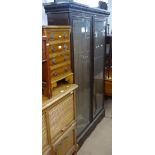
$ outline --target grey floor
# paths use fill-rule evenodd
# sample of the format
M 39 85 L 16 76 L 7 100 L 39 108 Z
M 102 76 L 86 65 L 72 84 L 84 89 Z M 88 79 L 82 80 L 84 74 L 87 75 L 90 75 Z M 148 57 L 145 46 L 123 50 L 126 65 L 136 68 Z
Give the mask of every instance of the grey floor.
M 105 116 L 101 122 L 99 123 L 95 129 L 91 134 L 86 140 L 78 152 L 77 155 L 112 155 L 112 101 L 111 99 L 107 99 L 105 105 Z

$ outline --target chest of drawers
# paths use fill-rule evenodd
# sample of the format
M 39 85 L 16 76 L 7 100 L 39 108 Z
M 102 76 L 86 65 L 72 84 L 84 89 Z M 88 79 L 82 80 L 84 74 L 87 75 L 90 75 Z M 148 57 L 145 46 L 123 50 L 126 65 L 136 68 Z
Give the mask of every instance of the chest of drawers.
M 53 90 L 53 97 L 50 99 L 46 98 L 48 97 L 43 97 L 42 116 L 42 145 L 43 155 L 69 155 L 76 154 L 77 147 L 76 138 L 76 111 L 75 98 L 75 94 L 74 90 L 78 87 L 74 84 L 64 84 L 57 88 L 57 89 Z
M 47 96 L 49 99 L 52 95 L 52 90 L 56 87 L 57 87 L 59 81 L 63 80 L 70 84 L 73 83 L 73 75 L 71 67 L 71 58 L 70 41 L 70 37 L 71 27 L 69 26 L 46 26 L 42 28 L 42 32 L 44 40 L 46 39 L 46 43 L 43 44 L 43 58 L 47 60 L 46 66 L 45 67 L 43 66 L 44 75 L 48 75 L 46 77 L 46 81 L 44 80 L 45 78 L 43 78 L 44 88 L 43 95 Z M 45 82 L 47 83 L 45 86 Z

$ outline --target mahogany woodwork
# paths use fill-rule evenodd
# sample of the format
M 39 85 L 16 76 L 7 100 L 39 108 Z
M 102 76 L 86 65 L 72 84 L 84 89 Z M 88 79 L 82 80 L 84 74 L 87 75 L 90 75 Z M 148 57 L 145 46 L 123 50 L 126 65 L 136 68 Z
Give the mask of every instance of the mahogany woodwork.
M 43 95 L 47 96 L 49 99 L 52 95 L 51 89 L 50 86 L 51 88 L 50 79 L 51 79 L 50 74 L 50 69 L 49 56 L 47 43 L 47 39 L 44 35 L 44 37 L 42 37 L 42 91 Z

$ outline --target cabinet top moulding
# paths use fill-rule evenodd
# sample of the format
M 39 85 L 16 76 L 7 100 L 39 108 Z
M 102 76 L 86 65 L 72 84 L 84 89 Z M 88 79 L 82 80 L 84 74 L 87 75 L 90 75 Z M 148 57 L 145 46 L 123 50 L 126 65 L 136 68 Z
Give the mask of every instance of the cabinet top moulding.
M 59 100 L 65 96 L 73 91 L 77 88 L 78 88 L 78 85 L 74 84 L 69 84 L 65 85 L 63 87 L 63 85 L 59 87 L 60 88 L 56 90 L 59 91 L 63 90 L 63 92 L 62 93 L 58 93 L 50 99 L 46 98 L 48 97 L 43 96 L 42 101 L 42 110 L 44 110 Z M 68 86 L 68 88 L 64 88 L 67 87 Z M 54 94 L 54 91 L 53 92 Z
M 110 15 L 109 11 L 103 9 L 97 8 L 93 8 L 86 5 L 77 3 L 76 2 L 72 2 L 70 3 L 61 3 L 57 4 L 51 3 L 45 3 L 43 4 L 45 9 L 45 11 L 47 14 L 53 12 L 55 12 L 55 10 L 64 11 L 74 11 L 78 10 L 78 11 L 80 10 L 84 12 L 88 12 L 97 14 L 101 14 Z

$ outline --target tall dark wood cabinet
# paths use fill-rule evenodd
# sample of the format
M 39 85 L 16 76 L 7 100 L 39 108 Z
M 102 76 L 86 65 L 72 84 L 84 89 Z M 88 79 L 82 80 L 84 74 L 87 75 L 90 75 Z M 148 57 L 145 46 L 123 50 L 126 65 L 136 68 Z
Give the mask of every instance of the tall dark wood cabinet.
M 47 13 L 48 21 L 48 25 L 69 25 L 72 27 L 71 38 L 71 48 L 73 52 L 71 53 L 72 57 L 72 69 L 74 73 L 75 83 L 78 84 L 79 88 L 76 95 L 77 111 L 77 132 L 78 136 L 77 138 L 79 146 L 81 145 L 97 124 L 105 115 L 104 104 L 104 73 L 105 37 L 106 32 L 107 18 L 110 13 L 104 10 L 97 8 L 91 8 L 87 6 L 76 3 L 65 3 L 59 4 L 49 3 L 44 5 L 45 11 Z

